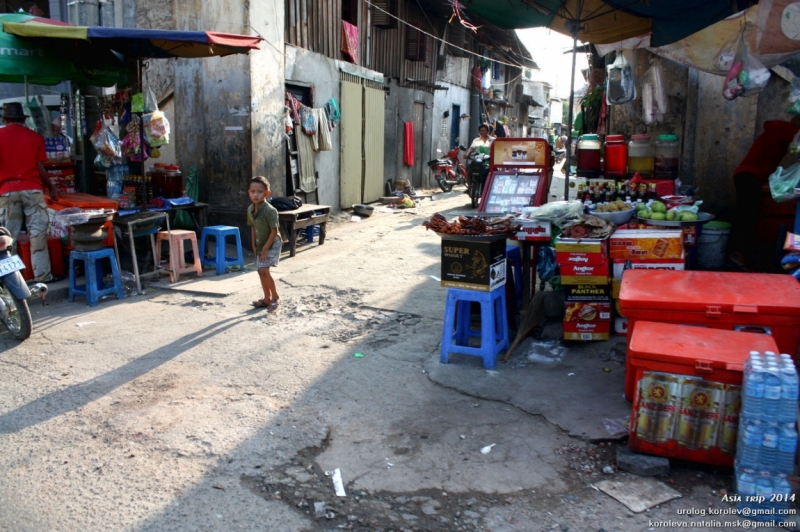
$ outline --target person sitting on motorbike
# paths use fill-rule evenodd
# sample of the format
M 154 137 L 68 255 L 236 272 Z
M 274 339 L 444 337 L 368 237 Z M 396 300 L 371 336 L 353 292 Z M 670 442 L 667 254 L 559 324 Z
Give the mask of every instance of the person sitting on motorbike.
M 494 138 L 489 137 L 490 127 L 487 123 L 483 123 L 478 127 L 479 135 L 480 136 L 475 138 L 466 153 L 465 157 L 468 159 L 473 152 L 488 154 L 490 153 L 490 148 Z M 467 191 L 464 193 L 469 193 L 471 183 L 470 180 L 469 171 L 466 177 L 467 183 Z

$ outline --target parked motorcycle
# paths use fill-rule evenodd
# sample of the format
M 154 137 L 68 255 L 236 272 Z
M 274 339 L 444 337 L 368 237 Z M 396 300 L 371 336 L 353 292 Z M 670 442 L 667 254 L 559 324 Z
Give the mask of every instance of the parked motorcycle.
M 484 184 L 489 171 L 489 154 L 474 152 L 469 157 L 469 164 L 470 186 L 469 190 L 471 201 L 472 208 L 478 207 L 483 190 Z
M 456 145 L 443 158 L 432 160 L 427 163 L 430 169 L 435 172 L 434 178 L 444 192 L 450 192 L 455 185 L 462 185 L 466 186 L 466 169 L 463 164 L 459 161 L 458 154 L 459 150 L 466 151 L 466 147 L 462 145 Z
M 20 257 L 11 253 L 13 240 L 6 228 L 0 228 L 0 320 L 14 338 L 18 340 L 26 340 L 32 333 L 32 320 L 27 301 L 32 295 L 43 296 L 47 293 L 47 286 L 42 283 L 35 284 L 29 288 L 20 272 L 25 266 Z

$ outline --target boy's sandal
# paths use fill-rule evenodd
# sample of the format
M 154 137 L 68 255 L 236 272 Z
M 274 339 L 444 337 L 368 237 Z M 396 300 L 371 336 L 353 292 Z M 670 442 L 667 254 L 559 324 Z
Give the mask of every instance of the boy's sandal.
M 261 299 L 252 302 L 251 305 L 256 308 L 268 308 L 270 305 L 263 300 L 265 299 Z
M 269 312 L 274 312 L 278 307 L 280 303 L 280 300 L 273 300 L 271 304 L 268 305 L 267 310 Z

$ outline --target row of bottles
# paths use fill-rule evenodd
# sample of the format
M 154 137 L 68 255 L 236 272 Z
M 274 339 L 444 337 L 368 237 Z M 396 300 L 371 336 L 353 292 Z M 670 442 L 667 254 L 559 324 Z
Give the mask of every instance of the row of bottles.
M 635 203 L 640 200 L 643 202 L 659 199 L 656 189 L 656 184 L 652 183 L 648 184 L 642 183 L 638 185 L 629 181 L 620 181 L 616 183 L 610 182 L 584 185 L 578 184 L 577 199 L 582 202 L 601 203 L 615 201 L 626 201 L 630 203 Z
M 794 362 L 789 355 L 770 352 L 761 353 L 753 351 L 745 365 L 743 378 L 742 405 L 739 425 L 735 469 L 737 493 L 741 499 L 737 502 L 737 508 L 753 519 L 760 521 L 785 521 L 786 514 L 781 512 L 789 509 L 794 496 L 787 478 L 794 470 L 798 438 L 796 423 L 798 399 L 798 376 Z
M 154 197 L 152 181 L 151 176 L 127 175 L 123 179 L 123 185 L 122 189 L 124 194 L 128 195 L 128 200 L 131 206 L 141 206 L 152 202 Z

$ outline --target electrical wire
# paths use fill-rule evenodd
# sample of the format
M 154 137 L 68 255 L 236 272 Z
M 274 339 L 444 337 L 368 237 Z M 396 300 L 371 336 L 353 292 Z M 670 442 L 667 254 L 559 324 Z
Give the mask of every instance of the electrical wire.
M 468 54 L 482 59 L 484 56 L 448 42 L 398 17 L 386 10 L 374 4 L 368 0 L 361 0 L 366 4 L 384 13 L 405 25 L 415 29 L 421 33 L 427 35 L 435 40 L 442 42 L 452 47 Z M 522 68 L 520 64 L 515 64 L 498 60 L 492 60 L 498 63 L 518 68 Z

